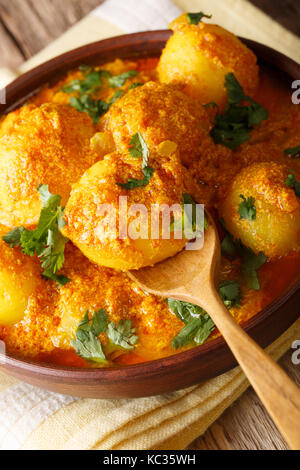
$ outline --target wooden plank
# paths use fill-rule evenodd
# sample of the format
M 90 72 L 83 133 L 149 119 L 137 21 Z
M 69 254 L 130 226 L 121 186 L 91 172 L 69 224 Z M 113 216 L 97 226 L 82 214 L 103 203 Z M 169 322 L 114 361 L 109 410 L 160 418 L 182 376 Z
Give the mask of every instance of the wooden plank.
M 291 31 L 300 37 L 300 2 L 293 0 L 250 0 L 253 4 L 262 10 L 283 26 Z
M 194 441 L 189 447 L 189 449 L 196 450 L 287 450 L 288 447 L 257 396 L 251 387 L 228 409 L 224 413 L 208 430 L 204 435 Z M 299 384 L 300 382 L 300 368 L 292 364 L 291 359 L 291 350 L 284 355 L 280 362 L 281 366 L 285 369 L 289 376 Z
M 58 37 L 70 27 L 97 6 L 103 2 L 103 0 L 39 0 L 38 2 L 35 0 L 0 0 L 0 17 L 7 30 L 6 39 L 7 44 L 9 35 L 13 37 L 23 58 L 27 59 L 42 49 L 52 41 Z M 7 52 L 5 57 L 1 56 L 0 61 L 0 65 L 5 65 L 5 60 L 10 54 L 14 55 L 16 51 L 11 44 L 5 45 Z M 20 63 L 20 59 L 16 59 L 15 62 Z M 1 35 L 1 43 L 4 36 Z

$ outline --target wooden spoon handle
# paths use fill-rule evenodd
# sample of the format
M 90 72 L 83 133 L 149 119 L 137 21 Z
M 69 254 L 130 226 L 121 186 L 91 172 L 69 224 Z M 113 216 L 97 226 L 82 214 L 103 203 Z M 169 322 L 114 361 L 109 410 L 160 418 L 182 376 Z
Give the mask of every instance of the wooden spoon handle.
M 216 292 L 212 290 L 213 291 L 205 293 L 205 305 L 203 305 L 203 297 L 201 294 L 201 305 L 208 312 L 225 339 L 228 345 L 254 389 L 285 439 L 291 448 L 295 450 L 300 450 L 300 390 L 297 386 L 279 366 L 265 353 L 263 349 L 254 342 L 235 321 L 226 308 Z M 196 303 L 194 299 L 190 301 Z

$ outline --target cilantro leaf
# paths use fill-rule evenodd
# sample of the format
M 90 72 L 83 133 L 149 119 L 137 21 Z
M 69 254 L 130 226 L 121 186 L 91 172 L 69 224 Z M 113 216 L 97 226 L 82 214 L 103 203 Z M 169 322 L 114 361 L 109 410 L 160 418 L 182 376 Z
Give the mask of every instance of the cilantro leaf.
M 136 88 L 144 85 L 144 83 L 138 82 L 134 82 L 136 83 L 132 83 L 129 87 L 128 90 Z
M 144 175 L 142 179 L 129 178 L 126 183 L 118 183 L 116 184 L 125 189 L 130 190 L 137 188 L 146 186 L 149 182 L 153 176 L 154 172 L 154 168 L 148 166 L 149 149 L 142 135 L 138 132 L 139 133 L 134 134 L 129 143 L 129 152 L 132 157 L 137 158 L 142 158 L 142 171 Z
M 109 85 L 114 88 L 122 87 L 125 83 L 127 79 L 135 76 L 138 75 L 138 71 L 134 70 L 130 70 L 128 71 L 123 73 L 119 75 L 110 77 L 109 80 Z
M 108 317 L 104 309 L 99 310 L 94 312 L 93 317 L 89 319 L 89 312 L 87 311 L 78 326 L 76 333 L 75 340 L 71 340 L 71 345 L 74 347 L 76 354 L 88 361 L 105 364 L 108 364 L 108 357 L 116 350 L 125 352 L 134 348 L 138 340 L 138 336 L 134 334 L 136 330 L 132 327 L 132 322 L 128 319 L 119 321 L 117 325 L 113 322 L 108 322 Z M 99 337 L 100 333 L 106 333 L 109 340 L 109 343 L 103 346 Z
M 194 24 L 195 25 L 199 24 L 200 21 L 201 23 L 202 18 L 212 18 L 212 15 L 207 15 L 202 12 L 197 12 L 199 13 L 187 13 L 186 16 L 190 24 Z
M 127 350 L 134 349 L 134 345 L 138 342 L 138 336 L 135 335 L 136 328 L 132 328 L 131 320 L 127 319 L 125 320 L 120 320 L 117 326 L 114 322 L 109 323 L 107 330 L 107 335 L 113 344 Z
M 294 174 L 290 173 L 292 174 L 289 174 L 287 179 L 286 180 L 286 185 L 289 187 L 293 188 L 295 192 L 296 196 L 300 198 L 300 182 L 297 181 Z
M 249 140 L 252 128 L 268 117 L 268 111 L 261 105 L 257 103 L 250 97 L 244 94 L 243 89 L 232 72 L 225 75 L 225 86 L 227 90 L 228 102 L 226 107 L 222 114 L 217 113 L 215 117 L 214 127 L 211 132 L 211 136 L 216 144 L 221 144 L 228 147 L 233 150 L 246 141 Z M 240 104 L 243 102 L 248 102 L 248 105 Z
M 77 110 L 81 112 L 85 112 L 89 114 L 95 124 L 99 122 L 100 117 L 109 109 L 110 104 L 100 99 L 94 100 L 89 94 L 85 94 L 78 97 L 71 97 L 69 103 L 73 107 Z
M 241 298 L 240 285 L 239 283 L 233 280 L 224 280 L 226 281 L 222 281 L 219 285 L 219 289 L 220 295 L 224 303 L 227 308 L 230 308 L 234 306 L 239 306 Z
M 94 312 L 92 319 L 90 321 L 88 310 L 85 314 L 78 326 L 76 333 L 75 340 L 71 340 L 71 344 L 74 348 L 77 355 L 89 361 L 100 363 L 107 363 L 107 360 L 103 350 L 101 342 L 98 337 L 100 333 L 104 332 L 107 327 L 107 317 L 103 308 Z
M 260 267 L 267 261 L 267 258 L 262 251 L 256 254 L 249 248 L 243 245 L 240 240 L 235 241 L 230 233 L 226 229 L 223 223 L 221 221 L 223 229 L 225 232 L 225 236 L 221 244 L 222 255 L 232 258 L 240 257 L 242 261 L 242 265 L 241 270 L 246 286 L 251 289 L 258 290 L 260 289 L 260 285 L 257 272 Z
M 180 331 L 177 336 L 174 337 L 172 341 L 172 347 L 175 349 L 182 347 L 189 343 L 203 344 L 215 327 L 214 323 L 206 312 L 199 306 L 189 303 L 169 298 L 167 301 L 170 308 L 176 315 L 179 319 L 185 323 L 185 326 Z
M 284 153 L 292 158 L 300 158 L 300 145 L 292 148 L 288 148 L 284 150 Z
M 109 104 L 109 106 L 115 102 L 118 98 L 122 97 L 125 93 L 123 90 L 117 90 L 114 94 L 112 98 L 110 100 L 108 104 Z
M 239 204 L 238 212 L 240 216 L 240 219 L 252 220 L 252 221 L 256 219 L 256 215 L 255 198 L 251 197 L 250 197 L 246 199 L 241 193 L 240 197 L 243 201 Z
M 7 235 L 2 236 L 3 241 L 8 244 L 11 248 L 15 247 L 20 246 L 21 236 L 23 231 L 25 230 L 24 227 L 16 227 L 6 234 Z
M 62 227 L 63 223 L 62 215 L 64 210 L 60 207 L 61 197 L 50 193 L 47 185 L 39 185 L 38 190 L 43 206 L 40 213 L 39 221 L 35 230 L 28 230 L 23 227 L 19 227 L 15 228 L 1 238 L 11 247 L 20 246 L 24 254 L 32 256 L 36 254 L 41 260 L 41 265 L 43 269 L 42 275 L 47 278 L 56 281 L 60 286 L 65 284 L 70 280 L 62 275 L 58 275 L 58 271 L 62 268 L 65 259 L 64 254 L 65 246 L 68 241 L 68 239 L 62 235 L 59 229 Z
M 77 92 L 81 95 L 86 94 L 92 94 L 99 90 L 102 84 L 102 78 L 107 78 L 111 76 L 110 72 L 103 70 L 95 70 L 94 68 L 87 66 L 81 66 L 80 69 L 84 74 L 84 79 L 80 80 L 81 79 L 75 79 L 71 81 L 62 87 L 62 91 L 66 93 L 72 93 Z
M 106 363 L 107 361 L 106 357 L 103 351 L 101 341 L 91 332 L 87 332 L 83 330 L 78 330 L 76 333 L 76 340 L 71 340 L 71 344 L 75 350 L 76 354 L 86 360 L 91 361 L 98 363 Z
M 147 164 L 148 159 L 149 155 L 149 150 L 147 145 L 143 137 L 139 131 L 138 133 L 134 134 L 129 142 L 129 152 L 132 157 L 137 158 L 143 158 L 143 165 L 146 166 Z

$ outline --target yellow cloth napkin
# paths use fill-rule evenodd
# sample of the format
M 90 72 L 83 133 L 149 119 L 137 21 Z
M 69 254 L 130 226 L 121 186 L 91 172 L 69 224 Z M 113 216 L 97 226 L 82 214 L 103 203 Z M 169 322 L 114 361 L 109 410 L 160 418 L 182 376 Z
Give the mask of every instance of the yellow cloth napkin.
M 172 450 L 185 448 L 188 444 L 201 434 L 246 390 L 248 383 L 239 366 L 231 371 L 197 386 L 169 394 L 147 398 L 115 400 L 78 399 L 42 390 L 11 378 L 0 372 L 0 449 L 168 449 Z M 173 4 L 167 0 L 108 0 L 105 4 L 94 11 L 48 47 L 20 67 L 19 74 L 54 56 L 85 43 L 136 30 L 149 29 L 166 26 L 169 21 L 180 12 L 179 8 L 186 11 L 203 11 L 213 14 L 215 22 L 220 24 L 236 33 L 265 43 L 300 61 L 300 40 L 287 31 L 250 4 L 244 0 L 189 0 L 176 0 Z M 277 361 L 291 346 L 293 341 L 300 338 L 300 318 L 296 323 L 268 348 L 269 354 Z M 13 72 L 8 69 L 0 71 L 0 85 L 12 80 Z M 117 14 L 121 3 L 123 10 Z

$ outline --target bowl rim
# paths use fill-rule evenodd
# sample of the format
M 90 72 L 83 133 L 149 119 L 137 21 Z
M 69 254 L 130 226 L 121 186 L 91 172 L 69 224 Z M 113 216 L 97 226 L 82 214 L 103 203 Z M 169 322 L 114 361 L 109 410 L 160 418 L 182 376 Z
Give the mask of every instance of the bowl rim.
M 70 381 L 82 381 L 86 380 L 108 382 L 117 378 L 126 380 L 140 377 L 141 373 L 153 376 L 161 373 L 162 369 L 187 364 L 190 360 L 199 358 L 206 353 L 213 354 L 227 347 L 222 335 L 201 345 L 166 357 L 130 365 L 105 368 L 87 368 L 69 367 L 23 358 L 15 354 L 6 354 L 5 361 L 5 370 L 11 368 L 38 375 L 61 379 L 67 376 Z M 99 64 L 118 57 L 125 58 L 126 55 L 118 54 L 122 47 L 134 46 L 137 42 L 144 42 L 145 47 L 149 41 L 164 43 L 172 33 L 168 30 L 154 30 L 117 36 L 87 44 L 57 56 L 37 66 L 18 77 L 6 87 L 7 96 L 17 94 L 19 88 L 30 87 L 32 94 L 51 79 L 44 79 L 54 73 L 63 73 L 75 67 L 84 60 L 88 63 L 93 63 L 93 59 L 97 54 L 101 54 L 101 48 L 106 48 L 106 56 L 110 55 L 110 59 L 106 58 L 102 61 L 96 60 Z M 250 49 L 254 49 L 259 59 L 263 54 L 263 61 L 276 68 L 278 73 L 282 73 L 281 64 L 285 64 L 284 74 L 295 79 L 300 78 L 300 65 L 285 55 L 267 46 L 252 40 L 240 38 Z M 300 291 L 300 274 L 285 291 L 259 312 L 242 324 L 243 329 L 249 333 L 263 323 L 295 294 Z M 9 106 L 5 105 L 4 112 L 8 112 L 28 98 L 28 93 L 12 101 Z M 126 58 L 143 57 L 142 53 L 132 54 Z M 39 82 L 39 86 L 32 89 L 32 82 Z M 233 360 L 229 368 L 233 368 L 237 361 Z M 2 114 L 3 105 L 0 105 L 0 113 Z M 147 54 L 153 58 L 156 54 Z M 157 52 L 162 49 L 158 47 Z M 228 368 L 219 373 L 225 372 Z

